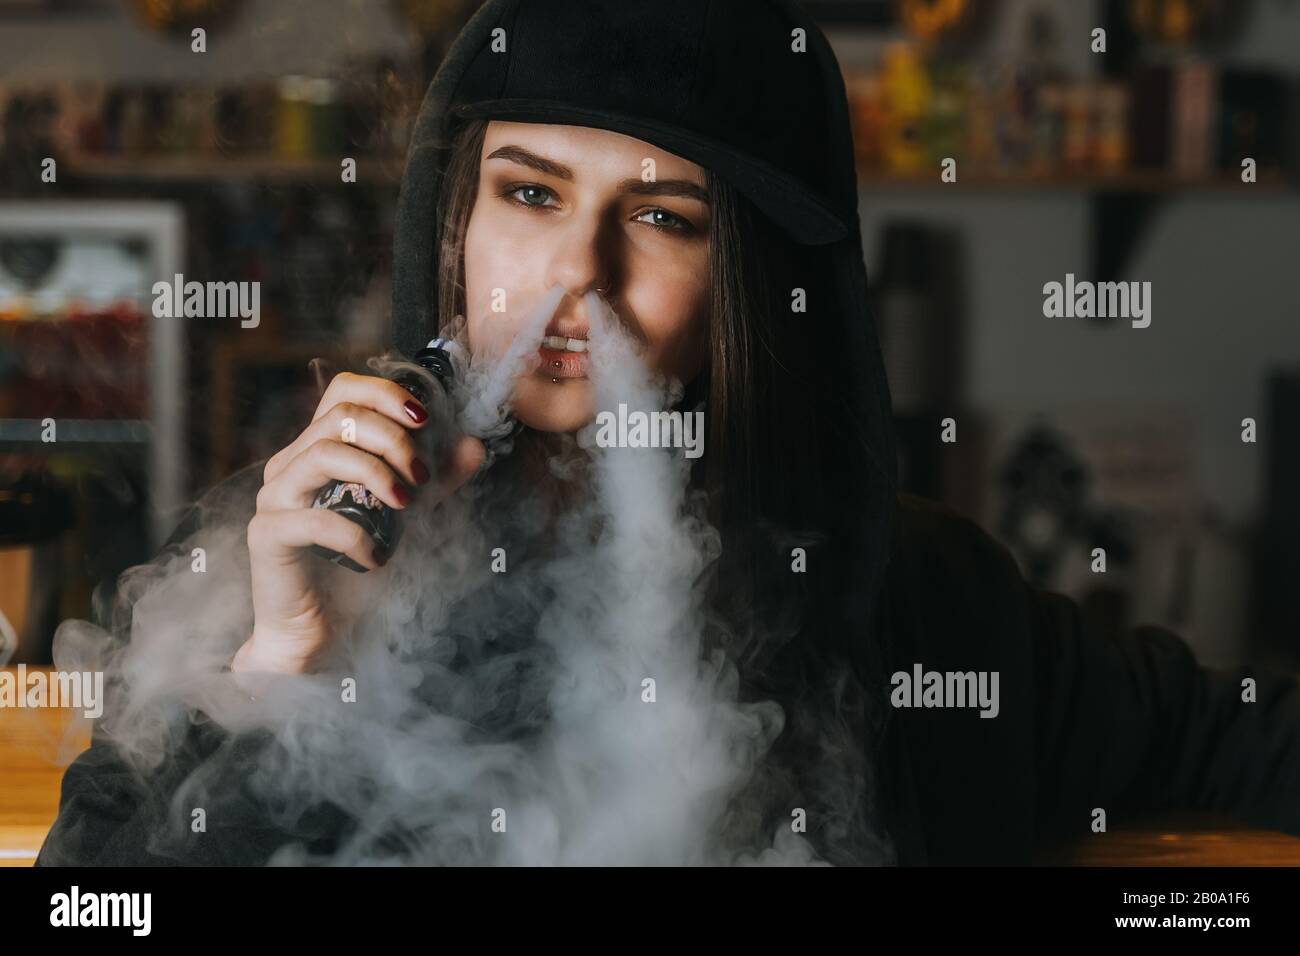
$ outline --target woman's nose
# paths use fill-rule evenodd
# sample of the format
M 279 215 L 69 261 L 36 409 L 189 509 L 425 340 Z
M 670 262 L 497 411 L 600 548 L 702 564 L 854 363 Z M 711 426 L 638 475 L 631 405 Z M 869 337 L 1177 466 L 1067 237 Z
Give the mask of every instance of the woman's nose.
M 571 295 L 578 299 L 588 291 L 609 291 L 615 276 L 616 243 L 601 218 L 594 216 L 572 216 L 555 236 L 556 246 L 552 256 L 550 274 L 545 286 L 550 287 L 558 282 Z

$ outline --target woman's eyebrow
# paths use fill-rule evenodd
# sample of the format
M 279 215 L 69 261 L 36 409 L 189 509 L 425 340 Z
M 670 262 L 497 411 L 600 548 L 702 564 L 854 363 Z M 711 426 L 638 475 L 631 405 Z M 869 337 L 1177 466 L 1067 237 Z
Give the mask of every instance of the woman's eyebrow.
M 487 156 L 486 159 L 499 158 L 532 168 L 549 175 L 571 182 L 574 178 L 572 170 L 565 165 L 538 155 L 519 146 L 507 145 L 497 149 Z
M 677 196 L 698 201 L 706 205 L 710 204 L 708 192 L 704 187 L 688 180 L 676 179 L 647 182 L 637 178 L 628 178 L 617 184 L 620 191 L 637 195 L 656 196 Z M 485 159 L 502 159 L 525 166 L 566 181 L 574 181 L 574 173 L 570 167 L 532 152 L 520 146 L 507 145 L 494 150 Z
M 692 181 L 679 179 L 659 180 L 647 182 L 636 178 L 630 178 L 619 183 L 619 190 L 636 195 L 657 196 L 676 196 L 695 200 L 707 206 L 710 202 L 708 191 L 703 187 Z

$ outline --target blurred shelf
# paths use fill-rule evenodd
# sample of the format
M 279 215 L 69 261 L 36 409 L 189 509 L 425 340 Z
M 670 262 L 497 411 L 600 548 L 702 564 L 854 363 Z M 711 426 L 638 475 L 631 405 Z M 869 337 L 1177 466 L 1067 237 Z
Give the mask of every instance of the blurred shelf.
M 273 156 L 232 156 L 167 154 L 113 155 L 74 154 L 66 157 L 63 162 L 72 175 L 88 179 L 130 181 L 155 180 L 187 182 L 220 179 L 237 179 L 282 182 L 341 183 L 341 154 L 338 160 L 308 158 L 300 159 Z M 357 161 L 357 185 L 374 184 L 394 184 L 399 182 L 405 161 L 403 156 L 358 155 L 354 157 Z
M 1089 173 L 1069 174 L 1016 174 L 972 173 L 963 176 L 959 170 L 957 183 L 943 183 L 937 171 L 925 174 L 891 174 L 875 168 L 858 167 L 858 185 L 863 190 L 921 189 L 942 189 L 953 192 L 979 191 L 990 192 L 1055 192 L 1168 194 L 1175 193 L 1234 193 L 1246 196 L 1259 193 L 1274 195 L 1280 192 L 1295 191 L 1298 187 L 1279 174 L 1262 174 L 1256 183 L 1243 183 L 1238 176 L 1187 176 L 1155 170 L 1135 171 L 1112 174 Z
M 1271 199 L 1300 193 L 1300 184 L 1273 170 L 1261 173 L 1256 183 L 1243 183 L 1238 175 L 1221 174 L 1191 176 L 1158 170 L 1135 170 L 1113 173 L 997 173 L 974 171 L 959 177 L 956 183 L 943 183 L 937 171 L 925 174 L 892 174 L 875 167 L 858 167 L 858 192 L 928 193 L 941 191 L 949 197 L 966 197 L 997 194 L 1035 198 L 1051 193 L 1078 195 L 1090 205 L 1088 270 L 1096 281 L 1113 281 L 1120 278 L 1155 215 L 1171 199 L 1189 196 L 1230 196 L 1234 199 Z
M 152 430 L 149 422 L 141 420 L 64 419 L 55 417 L 56 427 L 56 442 L 42 442 L 41 435 L 44 430 L 43 419 L 0 419 L 0 445 L 40 445 L 51 451 L 60 450 L 60 446 L 73 445 L 107 445 L 146 444 L 152 440 Z

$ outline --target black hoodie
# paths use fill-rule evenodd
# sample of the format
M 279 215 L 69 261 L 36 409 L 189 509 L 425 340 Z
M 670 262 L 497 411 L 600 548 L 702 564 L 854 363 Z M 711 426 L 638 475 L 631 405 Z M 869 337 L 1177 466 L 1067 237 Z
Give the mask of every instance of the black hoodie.
M 456 121 L 473 117 L 599 127 L 634 136 L 698 163 L 724 178 L 800 243 L 819 247 L 829 280 L 806 290 L 807 312 L 798 316 L 817 339 L 823 383 L 813 415 L 830 433 L 821 467 L 826 494 L 840 506 L 841 564 L 856 586 L 841 589 L 840 625 L 854 632 L 870 626 L 885 565 L 896 490 L 896 464 L 888 388 L 867 302 L 853 145 L 842 73 L 823 34 L 796 5 L 779 0 L 488 0 L 462 31 L 426 94 L 413 132 L 396 221 L 393 305 L 393 346 L 410 356 L 436 333 L 438 220 L 436 206 Z
M 852 586 L 843 589 L 836 612 L 851 639 L 882 659 L 881 674 L 928 672 L 997 675 L 997 709 L 886 706 L 881 733 L 870 741 L 885 822 L 900 864 L 1027 863 L 1045 842 L 1088 834 L 1100 808 L 1112 827 L 1156 809 L 1179 808 L 1233 811 L 1253 823 L 1300 834 L 1300 697 L 1295 680 L 1254 673 L 1212 674 L 1200 669 L 1182 640 L 1156 627 L 1119 634 L 1088 634 L 1072 601 L 1028 587 L 1009 553 L 970 522 L 937 505 L 897 493 L 888 391 L 867 300 L 849 119 L 840 70 L 822 34 L 794 4 L 775 0 L 489 0 L 461 34 L 427 93 L 413 136 L 398 212 L 394 259 L 393 345 L 409 356 L 436 332 L 437 201 L 454 118 L 480 117 L 595 126 L 633 135 L 706 166 L 735 186 L 798 242 L 824 248 L 829 285 L 809 290 L 810 314 L 827 359 L 823 414 L 843 438 L 822 466 L 843 519 L 836 531 Z M 60 815 L 41 853 L 41 864 L 259 863 L 286 840 L 327 834 L 331 821 L 309 821 L 293 835 L 268 827 L 254 810 L 232 810 L 233 825 L 220 839 L 156 850 L 167 790 L 230 741 L 211 724 L 200 723 L 162 779 L 146 784 L 100 741 L 74 763 L 65 777 Z M 251 517 L 260 471 L 253 467 L 225 484 Z M 1242 701 L 1242 677 L 1258 679 L 1257 700 Z M 892 680 L 868 691 L 902 703 Z M 193 528 L 182 528 L 174 540 L 180 548 Z

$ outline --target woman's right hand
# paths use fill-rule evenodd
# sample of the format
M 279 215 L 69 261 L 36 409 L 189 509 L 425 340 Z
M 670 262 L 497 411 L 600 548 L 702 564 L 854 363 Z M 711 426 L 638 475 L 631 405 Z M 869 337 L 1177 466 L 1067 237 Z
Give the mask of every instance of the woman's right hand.
M 343 554 L 367 569 L 379 568 L 385 562 L 375 556 L 373 541 L 359 525 L 332 511 L 311 507 L 318 490 L 333 479 L 358 482 L 396 510 L 405 508 L 412 501 L 412 488 L 430 481 L 429 463 L 422 461 L 412 435 L 427 422 L 427 412 L 412 395 L 396 383 L 380 377 L 340 373 L 329 384 L 308 427 L 292 443 L 267 460 L 255 514 L 248 526 L 254 617 L 254 631 L 231 662 L 231 671 L 305 672 L 330 639 L 330 627 L 306 562 L 318 560 L 308 549 L 315 544 Z M 482 442 L 470 436 L 462 436 L 450 455 L 443 475 L 421 492 L 442 500 L 476 472 L 486 453 Z M 342 441 L 348 418 L 354 425 L 353 442 Z

